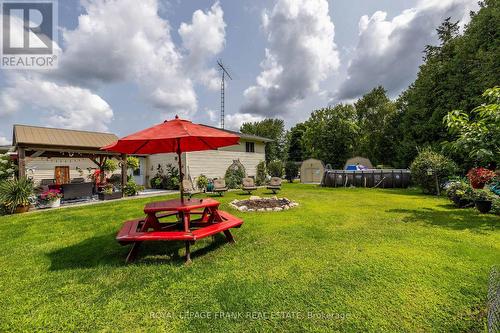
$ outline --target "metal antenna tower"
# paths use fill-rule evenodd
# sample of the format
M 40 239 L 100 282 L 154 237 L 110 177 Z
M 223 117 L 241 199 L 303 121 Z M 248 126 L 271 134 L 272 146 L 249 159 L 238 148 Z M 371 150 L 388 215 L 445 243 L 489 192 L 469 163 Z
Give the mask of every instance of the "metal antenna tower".
M 224 116 L 225 98 L 225 83 L 226 77 L 227 77 L 232 80 L 232 78 L 229 72 L 223 64 L 221 60 L 219 60 L 221 59 L 217 60 L 217 63 L 220 68 L 222 73 L 221 84 L 221 105 L 220 126 L 223 130 L 224 128 L 224 120 L 225 114 Z

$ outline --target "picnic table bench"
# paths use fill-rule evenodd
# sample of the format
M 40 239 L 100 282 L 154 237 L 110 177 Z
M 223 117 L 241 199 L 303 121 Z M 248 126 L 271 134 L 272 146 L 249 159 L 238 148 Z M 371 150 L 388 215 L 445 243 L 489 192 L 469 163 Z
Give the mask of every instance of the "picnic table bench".
M 144 210 L 146 217 L 126 221 L 116 237 L 117 241 L 122 245 L 133 244 L 126 259 L 126 263 L 132 261 L 135 257 L 139 249 L 141 243 L 145 241 L 185 241 L 186 251 L 186 262 L 190 262 L 190 245 L 197 240 L 220 233 L 224 233 L 228 242 L 234 243 L 234 239 L 229 229 L 234 228 L 238 228 L 243 224 L 242 220 L 224 211 L 218 210 L 219 202 L 210 198 L 205 199 L 177 199 L 150 203 L 145 206 Z M 175 221 L 168 221 L 162 222 L 161 219 L 165 218 L 175 216 Z M 192 220 L 191 215 L 196 215 L 200 217 Z

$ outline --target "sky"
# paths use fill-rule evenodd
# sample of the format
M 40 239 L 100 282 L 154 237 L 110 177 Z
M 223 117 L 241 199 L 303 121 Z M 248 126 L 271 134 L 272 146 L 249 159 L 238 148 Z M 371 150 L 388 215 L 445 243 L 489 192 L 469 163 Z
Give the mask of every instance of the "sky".
M 11 144 L 12 124 L 21 124 L 111 132 L 124 136 L 178 115 L 195 122 L 218 126 L 220 117 L 220 72 L 217 67 L 218 58 L 227 66 L 233 79 L 226 82 L 225 127 L 237 130 L 242 122 L 259 120 L 269 117 L 284 119 L 287 128 L 307 119 L 313 110 L 342 102 L 351 102 L 378 85 L 384 86 L 391 98 L 395 98 L 415 80 L 425 45 L 437 43 L 436 29 L 447 16 L 461 23 L 462 27 L 469 21 L 469 11 L 478 9 L 476 0 L 242 0 L 238 1 L 172 0 L 58 0 L 58 39 L 54 41 L 58 51 L 59 67 L 48 71 L 0 69 L 0 145 Z

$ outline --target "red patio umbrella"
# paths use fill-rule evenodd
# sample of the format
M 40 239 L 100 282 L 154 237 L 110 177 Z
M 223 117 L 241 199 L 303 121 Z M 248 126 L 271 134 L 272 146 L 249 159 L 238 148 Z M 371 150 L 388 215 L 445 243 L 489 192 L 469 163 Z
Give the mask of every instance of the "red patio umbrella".
M 181 199 L 183 198 L 183 188 L 182 183 L 184 175 L 182 169 L 181 154 L 185 152 L 209 150 L 214 150 L 218 148 L 237 144 L 240 137 L 232 133 L 211 127 L 199 124 L 193 124 L 191 121 L 180 119 L 177 115 L 174 120 L 166 121 L 162 123 L 122 138 L 110 145 L 100 148 L 104 150 L 128 154 L 138 154 L 177 153 L 179 166 Z

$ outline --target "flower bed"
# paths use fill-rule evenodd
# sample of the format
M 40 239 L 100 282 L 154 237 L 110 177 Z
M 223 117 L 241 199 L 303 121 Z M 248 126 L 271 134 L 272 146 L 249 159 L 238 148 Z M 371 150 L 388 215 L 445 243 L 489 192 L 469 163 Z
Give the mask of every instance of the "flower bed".
M 240 211 L 246 211 L 250 212 L 255 211 L 278 211 L 287 210 L 294 207 L 298 206 L 298 203 L 292 201 L 286 198 L 279 198 L 275 197 L 267 198 L 263 198 L 256 196 L 252 196 L 248 199 L 244 200 L 233 200 L 230 204 L 232 207 Z

